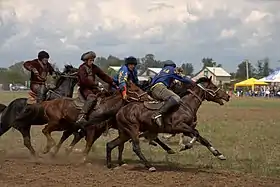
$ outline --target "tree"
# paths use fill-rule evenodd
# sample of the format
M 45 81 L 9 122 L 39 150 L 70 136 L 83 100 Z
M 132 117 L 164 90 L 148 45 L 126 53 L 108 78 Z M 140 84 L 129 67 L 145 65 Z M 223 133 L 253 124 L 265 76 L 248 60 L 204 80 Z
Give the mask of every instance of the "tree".
M 190 63 L 183 63 L 181 66 L 181 67 L 184 71 L 184 74 L 187 75 L 192 76 L 194 71 L 193 65 Z
M 163 62 L 160 61 L 155 59 L 155 56 L 152 54 L 146 54 L 145 57 L 144 57 L 140 59 L 139 72 L 140 74 L 147 70 L 147 68 L 159 68 L 163 67 Z
M 270 68 L 269 63 L 269 57 L 268 59 L 267 57 L 263 59 L 263 75 L 264 77 L 270 75 L 268 74 L 272 73 L 273 70 Z
M 246 61 L 242 61 L 238 66 L 238 68 L 236 74 L 236 78 L 240 80 L 244 80 L 247 79 L 246 72 Z M 248 62 L 248 69 L 249 77 L 252 77 L 256 75 L 256 70 L 250 62 Z
M 202 59 L 203 69 L 206 67 L 222 67 L 222 65 L 221 64 L 217 64 L 212 58 L 207 58 L 209 57 L 205 58 Z
M 266 57 L 266 58 L 257 61 L 257 78 L 260 78 L 268 76 L 271 72 L 272 73 L 273 70 L 270 68 L 269 63 L 269 58 Z
M 264 70 L 263 63 L 261 60 L 258 60 L 257 63 L 257 68 L 256 72 L 258 77 L 259 78 L 263 77 Z

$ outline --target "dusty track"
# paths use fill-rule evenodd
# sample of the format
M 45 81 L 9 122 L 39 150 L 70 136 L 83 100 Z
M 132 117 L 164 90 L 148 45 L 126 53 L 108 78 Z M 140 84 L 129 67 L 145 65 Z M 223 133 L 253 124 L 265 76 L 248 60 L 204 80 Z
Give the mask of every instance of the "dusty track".
M 74 155 L 67 159 L 62 157 L 54 159 L 47 158 L 42 158 L 36 161 L 29 159 L 27 154 L 12 154 L 10 155 L 5 155 L 6 159 L 2 157 L 2 162 L 0 172 L 0 180 L 1 186 L 70 186 L 137 186 L 141 187 L 146 186 L 246 186 L 250 187 L 265 186 L 280 186 L 280 180 L 271 178 L 261 178 L 248 175 L 236 174 L 228 172 L 215 171 L 210 169 L 184 168 L 173 167 L 157 165 L 158 172 L 150 173 L 141 166 L 132 163 L 127 166 L 110 170 L 107 169 L 104 165 L 105 159 L 100 160 L 96 159 L 92 160 L 91 164 L 84 165 L 78 163 L 78 157 Z

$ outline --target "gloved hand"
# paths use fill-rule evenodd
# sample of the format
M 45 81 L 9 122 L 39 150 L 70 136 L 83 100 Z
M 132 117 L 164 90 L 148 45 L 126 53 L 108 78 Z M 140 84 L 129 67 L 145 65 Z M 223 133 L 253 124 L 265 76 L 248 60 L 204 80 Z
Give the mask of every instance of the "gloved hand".
M 127 94 L 125 94 L 127 93 L 123 94 L 123 100 L 127 100 Z

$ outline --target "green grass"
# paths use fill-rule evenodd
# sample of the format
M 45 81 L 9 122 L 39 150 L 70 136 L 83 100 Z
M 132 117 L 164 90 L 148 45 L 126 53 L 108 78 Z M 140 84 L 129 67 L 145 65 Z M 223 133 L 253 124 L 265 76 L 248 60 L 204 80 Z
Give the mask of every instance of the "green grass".
M 218 105 L 213 103 L 205 102 L 198 112 L 198 129 L 202 135 L 206 138 L 221 152 L 227 157 L 227 161 L 221 161 L 216 158 L 204 147 L 197 144 L 193 149 L 173 155 L 167 155 L 161 148 L 150 146 L 144 142 L 141 143 L 143 151 L 148 160 L 156 164 L 166 165 L 171 167 L 188 168 L 196 168 L 222 170 L 251 173 L 255 175 L 264 176 L 278 176 L 280 173 L 280 113 L 278 108 L 280 108 L 280 100 L 276 99 L 252 98 L 235 98 L 223 106 Z M 11 131 L 2 137 L 0 143 L 0 148 L 9 148 L 10 152 L 19 150 L 29 153 L 22 144 L 21 135 L 17 132 Z M 100 138 L 94 146 L 94 150 L 90 154 L 90 158 L 100 158 L 105 159 L 105 146 L 107 141 L 113 139 L 116 135 L 115 131 L 109 136 Z M 42 127 L 33 127 L 32 132 L 33 144 L 38 151 L 46 143 L 45 138 L 41 133 Z M 127 144 L 125 149 L 124 158 L 130 163 L 140 163 L 138 159 L 132 151 L 130 144 Z M 22 97 L 27 93 L 0 93 L 0 100 L 3 104 L 17 97 Z M 177 138 L 167 143 L 175 150 L 179 150 Z M 54 133 L 54 137 L 58 140 L 61 133 Z M 77 147 L 83 148 L 85 144 L 83 140 Z M 113 158 L 116 159 L 116 150 Z M 61 152 L 65 151 L 62 148 Z M 66 144 L 68 146 L 69 140 Z

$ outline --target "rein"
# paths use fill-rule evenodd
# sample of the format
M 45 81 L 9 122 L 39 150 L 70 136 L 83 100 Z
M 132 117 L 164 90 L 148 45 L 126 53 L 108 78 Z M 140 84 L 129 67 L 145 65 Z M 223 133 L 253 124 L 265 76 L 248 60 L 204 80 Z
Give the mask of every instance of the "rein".
M 200 103 L 199 104 L 201 105 L 206 96 L 206 94 L 208 94 L 212 96 L 212 97 L 216 97 L 217 93 L 220 89 L 221 88 L 218 88 L 214 91 L 210 89 L 205 88 L 205 87 L 200 84 L 197 84 L 197 85 L 200 89 L 204 91 L 204 94 L 202 98 L 196 94 L 193 90 L 189 89 L 188 90 L 190 93 L 198 99 Z M 191 110 L 192 113 L 194 113 L 194 112 L 188 104 L 187 104 L 189 106 L 186 106 L 185 102 L 184 104 L 181 100 L 180 104 L 183 108 Z

